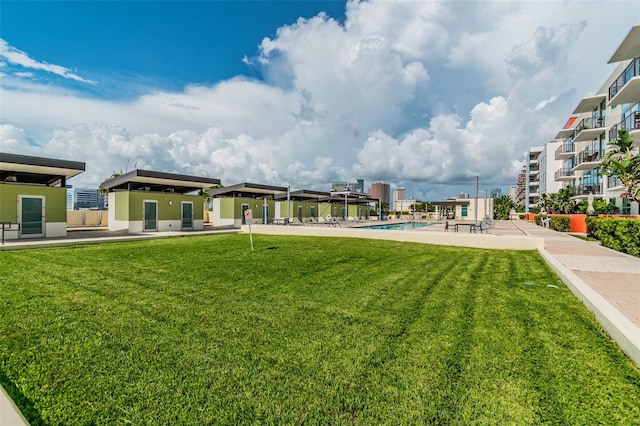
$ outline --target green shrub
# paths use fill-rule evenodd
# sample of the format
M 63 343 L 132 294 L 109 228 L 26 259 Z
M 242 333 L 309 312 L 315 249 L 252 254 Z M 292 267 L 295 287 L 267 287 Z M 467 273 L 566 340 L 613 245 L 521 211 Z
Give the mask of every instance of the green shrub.
M 550 229 L 561 232 L 569 232 L 570 228 L 570 221 L 569 217 L 561 216 L 552 216 L 549 225 Z
M 546 219 L 546 215 L 535 215 L 534 217 L 534 221 L 536 225 L 541 226 L 541 221 L 542 219 Z
M 594 220 L 595 233 L 603 246 L 622 252 L 630 254 L 634 256 L 640 257 L 640 219 L 616 218 L 593 218 Z
M 518 216 L 520 220 L 524 220 L 525 219 L 525 215 L 523 214 L 521 214 Z
M 595 238 L 598 238 L 597 227 L 597 222 L 599 218 L 595 217 L 587 217 L 585 220 L 587 228 L 587 236 Z

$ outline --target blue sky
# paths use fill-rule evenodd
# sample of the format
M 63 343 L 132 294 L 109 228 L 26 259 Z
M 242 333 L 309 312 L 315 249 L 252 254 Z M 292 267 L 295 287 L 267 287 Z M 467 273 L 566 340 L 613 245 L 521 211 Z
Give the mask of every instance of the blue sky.
M 329 191 L 331 181 L 364 178 L 367 185 L 376 179 L 407 188 L 407 195 L 434 201 L 473 190 L 473 176 L 480 176 L 481 190 L 512 185 L 529 146 L 541 145 L 553 138 L 581 97 L 595 92 L 615 67 L 606 62 L 629 29 L 640 20 L 640 6 L 635 2 L 392 1 L 367 1 L 314 1 L 82 2 L 1 2 L 0 7 L 0 150 L 87 162 L 87 171 L 70 182 L 77 186 L 96 186 L 113 172 L 135 167 L 220 178 L 226 185 L 247 181 Z

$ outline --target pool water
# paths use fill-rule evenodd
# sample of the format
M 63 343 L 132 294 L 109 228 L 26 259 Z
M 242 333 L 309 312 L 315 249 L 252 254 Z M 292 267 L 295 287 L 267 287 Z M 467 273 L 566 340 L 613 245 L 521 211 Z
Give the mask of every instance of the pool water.
M 401 223 L 386 224 L 366 226 L 362 227 L 358 227 L 358 229 L 388 230 L 407 230 L 421 228 L 434 225 L 436 223 L 420 222 L 405 222 Z

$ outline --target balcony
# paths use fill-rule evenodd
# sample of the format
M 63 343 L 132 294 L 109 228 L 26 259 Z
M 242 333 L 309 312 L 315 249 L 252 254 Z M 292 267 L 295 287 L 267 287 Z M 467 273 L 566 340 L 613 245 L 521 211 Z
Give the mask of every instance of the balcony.
M 566 143 L 562 145 L 555 151 L 555 159 L 558 160 L 564 160 L 569 159 L 573 157 L 575 153 L 575 147 L 573 143 Z
M 609 191 L 623 189 L 624 186 L 623 186 L 622 182 L 619 178 L 611 176 L 607 177 L 607 188 Z
M 640 98 L 640 58 L 634 58 L 627 67 L 609 88 L 609 105 L 614 106 L 627 103 L 637 102 Z
M 602 190 L 600 184 L 582 184 L 574 187 L 574 196 L 579 197 L 588 196 L 589 194 L 598 195 L 602 195 Z
M 632 137 L 633 135 L 635 140 L 636 135 L 640 135 L 640 112 L 633 112 L 623 119 L 620 123 L 613 125 L 609 131 L 609 141 L 612 142 L 616 141 L 618 138 L 618 130 L 627 130 Z
M 575 133 L 574 142 L 589 141 L 593 140 L 597 138 L 606 131 L 605 126 L 605 117 L 592 118 L 594 117 L 587 117 L 579 122 L 575 129 Z
M 600 94 L 583 98 L 581 100 L 573 112 L 573 114 L 577 114 L 586 113 L 593 111 L 600 106 L 601 102 L 606 99 L 606 93 Z
M 580 170 L 590 170 L 599 167 L 601 163 L 602 159 L 602 153 L 596 150 L 586 149 L 576 156 L 576 165 L 571 169 L 575 171 Z
M 554 177 L 554 181 L 558 182 L 559 181 L 572 181 L 575 179 L 575 175 L 574 171 L 570 168 L 563 168 L 556 171 Z

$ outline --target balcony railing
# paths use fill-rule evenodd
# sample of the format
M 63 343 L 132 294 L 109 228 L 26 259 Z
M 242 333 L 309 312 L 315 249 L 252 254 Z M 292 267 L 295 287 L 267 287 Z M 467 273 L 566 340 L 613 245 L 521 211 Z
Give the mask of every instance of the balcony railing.
M 598 162 L 602 160 L 602 153 L 598 150 L 585 149 L 585 150 L 579 153 L 576 157 L 576 161 L 575 166 L 577 166 L 583 163 L 587 163 Z
M 582 184 L 575 187 L 574 190 L 575 195 L 590 195 L 588 194 L 598 195 L 602 194 L 601 185 L 602 184 Z
M 605 117 L 587 117 L 580 121 L 575 128 L 574 135 L 576 136 L 583 130 L 585 130 L 605 127 Z
M 562 178 L 569 178 L 569 177 L 573 178 L 575 175 L 571 168 L 563 168 L 556 171 L 554 177 L 555 181 L 557 181 Z
M 609 133 L 609 141 L 616 141 L 618 138 L 618 130 L 626 130 L 630 132 L 636 130 L 640 130 L 640 112 L 633 112 L 625 117 L 621 122 L 614 125 L 610 128 Z
M 631 62 L 609 88 L 609 101 L 630 81 L 633 77 L 640 76 L 640 58 L 634 58 Z
M 574 153 L 575 148 L 573 143 L 566 143 L 562 145 L 555 151 L 555 159 L 559 159 L 559 158 L 564 156 L 564 154 L 570 154 Z

